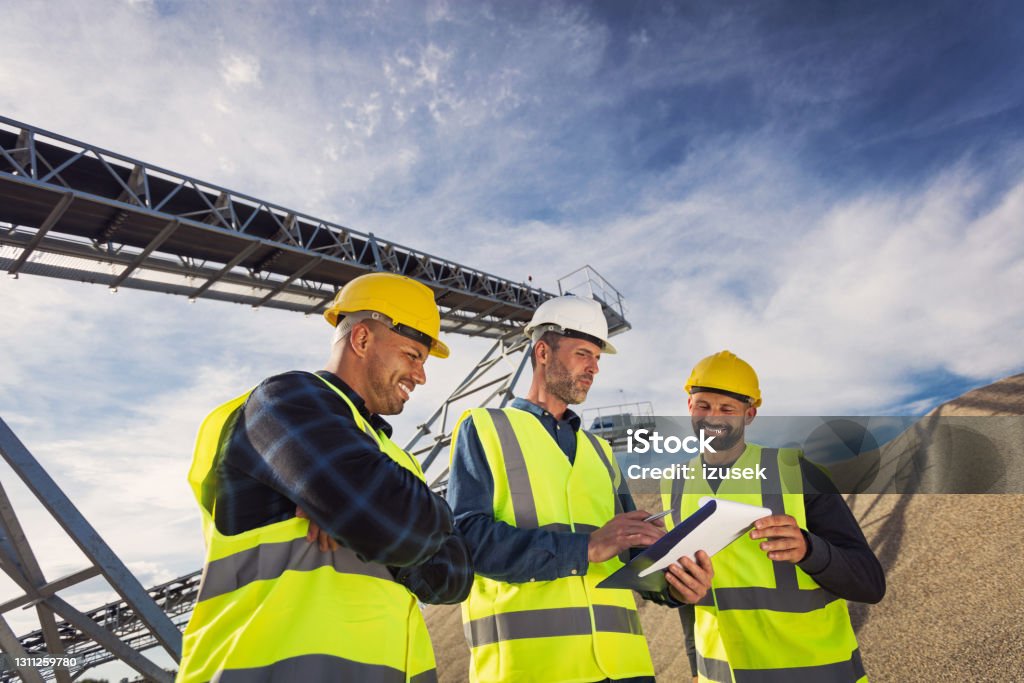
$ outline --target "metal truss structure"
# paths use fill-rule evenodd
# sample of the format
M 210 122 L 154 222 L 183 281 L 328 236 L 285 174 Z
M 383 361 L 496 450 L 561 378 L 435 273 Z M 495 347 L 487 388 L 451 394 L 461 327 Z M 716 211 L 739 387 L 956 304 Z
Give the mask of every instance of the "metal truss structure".
M 143 619 L 125 600 L 111 602 L 84 614 L 101 628 L 113 633 L 136 653 L 160 645 Z M 171 620 L 179 630 L 184 629 L 195 603 L 201 580 L 201 571 L 196 571 L 147 590 L 149 597 Z M 72 680 L 89 669 L 117 658 L 88 634 L 65 622 L 60 622 L 57 627 L 66 655 L 77 658 L 81 665 L 68 671 Z M 19 641 L 26 652 L 49 651 L 44 631 L 38 630 L 19 637 Z M 46 681 L 57 676 L 53 671 L 43 671 L 42 676 Z M 0 675 L 0 681 L 12 680 L 11 676 Z
M 311 313 L 322 312 L 340 286 L 359 275 L 376 271 L 399 273 L 420 280 L 435 291 L 442 314 L 444 331 L 496 338 L 520 328 L 549 293 L 501 278 L 265 201 L 0 116 L 0 221 L 11 226 L 0 232 L 0 266 L 14 277 L 22 272 L 104 284 L 111 288 L 128 287 Z
M 87 639 L 154 681 L 170 683 L 171 676 L 147 659 L 108 622 L 97 618 L 96 611 L 85 615 L 57 594 L 95 576 L 102 576 L 121 597 L 126 609 L 131 611 L 139 628 L 145 628 L 147 636 L 177 660 L 181 653 L 181 635 L 175 623 L 145 590 L 4 422 L 0 418 L 0 454 L 91 562 L 91 566 L 55 580 L 46 579 L 5 491 L 0 486 L 0 566 L 25 594 L 0 605 L 0 645 L 6 654 L 18 657 L 41 653 L 72 656 L 76 645 Z M 16 608 L 33 606 L 37 611 L 41 628 L 37 633 L 21 638 L 15 637 L 3 615 Z M 17 672 L 25 683 L 42 683 L 44 672 L 34 667 L 18 667 Z M 61 683 L 71 683 L 71 672 L 64 668 L 45 671 Z
M 554 295 L 521 282 L 517 283 L 206 182 L 0 116 L 0 268 L 16 279 L 22 273 L 153 291 L 314 314 L 322 312 L 340 286 L 367 272 L 392 272 L 415 278 L 433 289 L 441 311 L 443 332 L 494 339 L 492 347 L 405 447 L 420 459 L 431 485 L 443 494 L 447 484 L 446 452 L 459 405 L 506 405 L 526 364 L 530 344 L 520 332 L 538 305 Z M 74 670 L 23 670 L 0 673 L 0 680 L 70 682 L 94 665 L 119 658 L 149 680 L 169 683 L 171 676 L 139 653 L 160 644 L 175 660 L 180 658 L 180 632 L 193 605 L 199 581 L 198 571 L 145 591 L 4 423 L 0 419 L 0 439 L 5 459 L 94 564 L 59 580 L 45 579 L 1 487 L 0 566 L 25 594 L 0 606 L 0 648 L 9 655 L 45 652 L 79 657 L 82 665 Z M 601 302 L 613 335 L 630 329 L 621 295 L 588 266 L 559 281 L 559 292 L 589 296 Z M 57 592 L 101 575 L 123 599 L 84 613 L 70 606 Z M 16 638 L 2 614 L 27 605 L 36 607 L 41 629 Z
M 443 495 L 447 490 L 448 468 L 444 458 L 438 464 L 437 455 L 446 453 L 451 441 L 455 421 L 460 415 L 458 404 L 488 405 L 496 400 L 501 408 L 513 397 L 513 390 L 529 358 L 529 351 L 532 345 L 522 333 L 513 333 L 498 340 L 427 421 L 417 427 L 417 432 L 404 449 L 418 459 L 432 488 Z M 424 445 L 420 445 L 428 436 L 436 424 L 437 430 L 436 436 Z M 487 392 L 481 400 L 480 392 Z

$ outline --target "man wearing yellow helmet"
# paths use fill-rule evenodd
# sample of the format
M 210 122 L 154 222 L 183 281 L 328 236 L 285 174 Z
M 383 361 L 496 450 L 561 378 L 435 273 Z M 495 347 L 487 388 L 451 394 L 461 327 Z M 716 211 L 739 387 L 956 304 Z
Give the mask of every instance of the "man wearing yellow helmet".
M 716 572 L 706 599 L 680 612 L 695 681 L 769 683 L 780 682 L 849 683 L 866 680 L 845 600 L 878 603 L 885 593 L 885 574 L 848 507 L 826 476 L 794 449 L 773 449 L 745 442 L 745 429 L 755 418 L 762 399 L 757 376 L 750 365 L 730 352 L 725 350 L 701 360 L 694 368 L 685 386 L 694 430 L 713 437 L 713 448 L 695 457 L 714 470 L 761 466 L 766 473 L 764 480 L 705 478 L 703 466 L 694 467 L 695 479 L 672 481 L 663 492 L 663 505 L 673 511 L 670 527 L 696 510 L 703 495 L 769 507 L 774 514 L 756 521 L 754 529 L 715 556 Z
M 436 680 L 434 657 L 418 602 L 456 603 L 466 598 L 473 576 L 467 548 L 453 527 L 452 511 L 426 484 L 418 462 L 390 441 L 391 428 L 382 416 L 400 413 L 413 390 L 427 380 L 423 367 L 428 355 L 448 357 L 448 348 L 439 340 L 440 316 L 430 288 L 399 275 L 376 273 L 355 278 L 340 291 L 324 317 L 336 329 L 327 368 L 317 373 L 291 372 L 269 378 L 251 391 L 215 409 L 201 427 L 189 477 L 203 516 L 207 555 L 199 598 L 185 633 L 178 681 L 396 681 L 421 682 Z M 326 552 L 306 542 L 313 523 L 334 540 Z M 295 516 L 298 506 L 311 521 Z
M 469 680 L 478 683 L 635 681 L 653 682 L 653 667 L 631 590 L 598 588 L 599 583 L 622 565 L 619 556 L 634 546 L 650 545 L 664 534 L 660 524 L 646 521 L 647 512 L 636 510 L 629 493 L 620 487 L 622 477 L 608 443 L 581 428 L 580 418 L 568 406 L 583 403 L 594 381 L 602 354 L 614 354 L 601 304 L 591 299 L 563 295 L 543 302 L 524 331 L 532 341 L 533 378 L 528 393 L 501 410 L 473 409 L 462 417 L 453 440 L 449 500 L 472 553 L 478 577 L 463 607 L 464 630 L 471 649 Z M 676 599 L 695 602 L 706 594 L 713 571 L 708 556 L 701 552 L 698 563 L 686 558 L 666 574 Z

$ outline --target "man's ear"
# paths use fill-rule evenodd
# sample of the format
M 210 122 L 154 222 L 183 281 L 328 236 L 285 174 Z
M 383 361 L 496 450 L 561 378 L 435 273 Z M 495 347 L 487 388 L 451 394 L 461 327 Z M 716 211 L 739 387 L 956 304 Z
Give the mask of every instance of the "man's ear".
M 534 348 L 534 352 L 538 365 L 545 364 L 549 361 L 551 349 L 547 343 L 543 341 L 536 341 Z
M 757 408 L 755 406 L 751 406 L 746 410 L 745 417 L 745 424 L 747 425 L 751 424 L 756 416 L 757 412 Z
M 693 400 L 692 395 L 688 395 L 687 398 L 687 405 L 689 413 L 692 414 L 692 406 Z
M 369 325 L 365 321 L 361 321 L 354 324 L 351 329 L 348 339 L 348 344 L 355 354 L 360 358 L 365 357 L 372 338 L 372 331 Z

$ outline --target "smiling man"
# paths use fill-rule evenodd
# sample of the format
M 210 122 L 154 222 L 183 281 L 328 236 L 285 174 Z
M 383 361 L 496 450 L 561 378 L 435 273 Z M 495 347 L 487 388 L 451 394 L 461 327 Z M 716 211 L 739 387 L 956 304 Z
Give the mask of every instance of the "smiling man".
M 680 612 L 695 680 L 722 683 L 776 683 L 780 682 L 849 683 L 867 681 L 845 600 L 877 603 L 885 593 L 885 574 L 846 504 L 825 474 L 794 449 L 773 449 L 745 442 L 745 429 L 755 418 L 762 399 L 757 376 L 751 366 L 730 352 L 722 351 L 701 360 L 693 369 L 685 386 L 693 429 L 713 437 L 714 450 L 699 454 L 694 479 L 670 482 L 663 496 L 664 508 L 673 510 L 670 526 L 696 511 L 701 497 L 710 496 L 771 508 L 773 515 L 757 520 L 748 538 L 740 538 L 715 556 L 716 573 L 706 599 Z M 721 476 L 745 469 L 763 473 L 756 478 Z
M 342 289 L 324 315 L 335 331 L 327 368 L 317 373 L 291 372 L 269 378 L 248 393 L 216 409 L 202 425 L 189 478 L 202 511 L 207 554 L 200 596 L 185 633 L 179 681 L 406 681 L 420 683 L 436 680 L 433 651 L 417 601 L 455 604 L 466 597 L 473 577 L 469 556 L 446 502 L 428 489 L 417 461 L 390 440 L 391 428 L 382 416 L 400 413 L 416 386 L 426 383 L 424 365 L 429 355 L 447 358 L 449 349 L 439 340 L 440 316 L 430 288 L 399 275 L 376 273 L 355 278 Z M 305 541 L 311 521 L 336 541 L 326 552 Z M 310 520 L 295 516 L 298 506 Z
M 535 342 L 532 349 L 533 377 L 528 394 L 500 410 L 475 409 L 467 412 L 458 426 L 453 446 L 449 494 L 457 525 L 469 545 L 477 574 L 471 594 L 463 605 L 464 628 L 471 649 L 470 678 L 471 682 L 534 682 L 654 681 L 652 664 L 631 590 L 597 588 L 597 584 L 623 565 L 618 556 L 634 546 L 646 546 L 663 536 L 662 522 L 646 523 L 647 511 L 637 511 L 628 492 L 620 492 L 621 475 L 607 442 L 581 429 L 580 419 L 568 406 L 583 403 L 594 381 L 602 354 L 614 353 L 601 305 L 594 300 L 565 295 L 543 302 L 524 331 Z M 688 558 L 666 574 L 676 600 L 694 603 L 706 593 L 712 574 L 711 562 L 703 553 L 699 565 Z

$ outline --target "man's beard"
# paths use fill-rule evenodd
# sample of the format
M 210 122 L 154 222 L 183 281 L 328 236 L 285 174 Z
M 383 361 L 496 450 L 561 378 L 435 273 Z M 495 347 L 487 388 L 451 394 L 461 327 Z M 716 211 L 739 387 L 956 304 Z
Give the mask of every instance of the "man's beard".
M 577 378 L 572 375 L 566 366 L 555 358 L 553 358 L 545 373 L 545 383 L 547 392 L 567 404 L 581 404 L 586 398 L 589 388 L 583 388 L 577 385 Z
M 376 413 L 380 415 L 397 415 L 403 411 L 405 402 L 396 393 L 395 381 L 387 374 L 382 365 L 372 362 L 368 366 L 367 380 L 368 390 L 372 395 L 377 408 Z
M 719 452 L 727 450 L 737 444 L 743 439 L 745 430 L 745 425 L 741 424 L 737 427 L 725 422 L 718 423 L 703 418 L 698 420 L 694 420 L 692 424 L 695 433 L 699 434 L 702 429 L 707 433 L 710 431 L 708 427 L 725 428 L 725 434 L 716 434 L 709 446 Z

